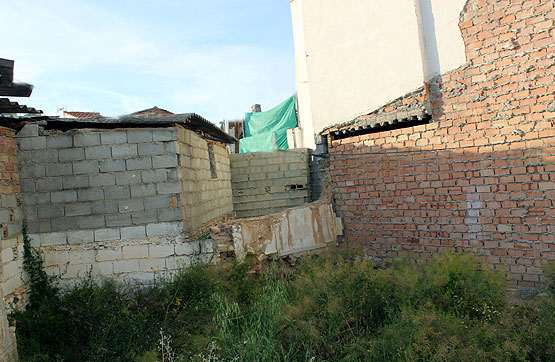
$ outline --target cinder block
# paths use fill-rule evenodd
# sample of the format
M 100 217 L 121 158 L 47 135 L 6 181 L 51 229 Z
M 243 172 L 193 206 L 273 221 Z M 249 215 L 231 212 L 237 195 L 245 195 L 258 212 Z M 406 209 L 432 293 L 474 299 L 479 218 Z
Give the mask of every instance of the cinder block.
M 149 252 L 149 258 L 162 258 L 170 256 L 175 254 L 174 247 L 175 246 L 171 244 L 169 245 L 160 245 L 152 244 L 148 246 Z
M 95 174 L 89 175 L 89 183 L 91 187 L 93 187 L 112 186 L 116 184 L 115 175 L 112 173 L 97 173 L 99 174 Z
M 66 217 L 62 218 L 50 219 L 49 223 L 51 226 L 51 231 L 53 231 L 57 232 L 70 230 L 78 228 L 78 226 L 75 221 L 76 221 L 75 218 L 71 217 Z M 50 226 L 46 225 L 40 225 L 40 226 L 45 228 L 46 229 Z M 40 230 L 41 232 L 44 230 Z
M 96 250 L 70 250 L 69 253 L 69 261 L 70 265 L 73 264 L 90 264 L 95 262 Z
M 39 150 L 31 151 L 30 152 L 32 158 L 30 162 L 33 163 L 57 163 L 58 161 L 58 150 L 54 149 L 43 149 Z
M 25 137 L 38 137 L 39 135 L 39 125 L 37 124 L 26 124 L 16 135 L 16 137 L 20 138 Z
M 6 223 L 10 221 L 10 214 L 9 210 L 6 209 L 2 210 L 0 208 L 0 224 Z M 33 207 L 32 210 L 36 210 L 37 209 Z
M 159 195 L 161 196 L 148 197 L 144 199 L 144 204 L 147 205 L 147 209 L 150 210 L 157 209 L 170 208 L 172 205 L 172 197 L 174 196 L 166 195 Z M 177 205 L 180 205 L 179 199 L 174 200 L 176 201 Z
M 124 172 L 117 172 L 115 173 L 116 179 L 116 184 L 119 185 L 127 185 L 141 183 L 141 179 L 139 171 L 128 171 Z
M 154 141 L 156 142 L 161 141 L 173 141 L 177 140 L 177 131 L 174 127 L 170 129 L 156 129 L 152 130 L 153 140 Z
M 170 180 L 178 180 L 179 178 L 179 174 L 177 169 L 175 168 L 171 168 L 169 169 L 165 169 L 167 175 L 167 179 Z
M 70 261 L 65 269 L 63 274 L 61 274 L 62 279 L 77 280 L 75 279 L 85 278 L 92 270 L 92 264 L 77 264 L 71 261 Z
M 28 178 L 35 179 L 46 176 L 46 170 L 44 165 L 21 165 L 19 172 L 20 179 L 21 178 Z
M 127 143 L 127 135 L 125 131 L 115 131 L 109 130 L 111 131 L 106 131 L 101 133 L 101 143 L 104 144 L 123 144 Z
M 103 241 L 107 241 L 120 240 L 120 229 L 118 228 L 103 228 L 105 229 L 100 229 L 94 230 L 94 240 L 102 242 Z
M 99 146 L 89 147 L 85 148 L 85 155 L 86 159 L 93 159 L 91 160 L 102 159 L 110 158 L 112 157 L 111 148 L 110 146 L 103 145 Z
M 142 182 L 147 183 L 153 183 L 162 182 L 167 180 L 167 174 L 166 170 L 162 169 L 156 169 L 154 170 L 142 170 L 141 173 Z
M 10 222 L 12 223 L 4 224 L 5 227 L 4 232 L 7 232 L 7 239 L 20 235 L 22 230 L 22 226 L 20 222 Z
M 146 237 L 146 233 L 144 225 L 139 226 L 121 227 L 121 235 L 122 239 L 133 239 L 142 238 Z
M 153 141 L 153 137 L 152 130 L 133 129 L 131 130 L 127 130 L 127 138 L 129 143 L 138 143 L 151 142 Z
M 41 220 L 37 221 L 28 221 L 27 225 L 28 229 L 28 232 L 34 234 L 53 231 L 50 220 Z M 63 219 L 57 219 L 60 220 L 65 220 Z M 58 230 L 53 230 L 56 231 L 60 231 Z
M 136 157 L 138 158 L 127 159 L 126 162 L 126 169 L 129 170 L 149 169 L 152 168 L 152 161 L 151 157 Z
M 131 216 L 130 214 L 116 214 L 114 215 L 107 215 L 105 216 L 106 226 L 110 227 L 123 226 L 128 226 L 132 225 L 132 221 Z
M 148 256 L 148 246 L 144 245 L 132 245 L 128 246 L 124 246 L 122 249 L 123 257 L 123 259 L 134 259 L 147 258 Z
M 80 174 L 95 174 L 99 172 L 99 165 L 97 160 L 88 160 L 84 161 L 78 161 L 73 163 L 73 173 L 77 175 Z
M 134 198 L 138 198 L 157 195 L 156 194 L 156 188 L 155 184 L 141 184 L 137 185 L 134 185 L 130 186 L 131 193 L 131 197 Z
M 173 154 L 177 153 L 177 143 L 175 142 L 165 142 L 164 145 L 164 152 L 167 153 Z
M 130 187 L 126 185 L 122 186 L 118 186 L 105 188 L 104 191 L 105 199 L 107 200 L 126 199 L 131 197 Z
M 62 188 L 65 189 L 70 189 L 85 188 L 89 187 L 89 180 L 88 176 L 84 175 L 78 175 L 76 176 L 67 176 L 62 179 Z
M 93 229 L 105 227 L 105 220 L 103 215 L 90 215 L 88 216 L 83 216 L 76 218 L 78 227 L 86 229 Z
M 82 230 L 78 231 L 72 231 L 68 232 L 68 240 L 69 244 L 76 244 L 93 242 L 94 240 L 93 231 L 91 230 Z
M 201 250 L 201 246 L 199 242 L 197 241 L 190 241 L 192 242 L 188 242 L 180 243 L 175 245 L 175 254 L 178 255 L 191 255 L 200 254 Z
M 65 211 L 65 215 L 68 216 L 73 216 L 90 215 L 91 213 L 91 204 L 89 203 L 85 203 L 81 202 L 83 203 L 72 204 L 66 205 L 63 207 Z M 58 206 L 56 207 L 60 208 L 62 207 Z
M 69 252 L 67 251 L 50 251 L 50 252 L 44 254 L 44 263 L 46 267 L 53 266 L 65 266 L 69 261 Z
M 166 269 L 166 266 L 165 259 L 161 258 L 156 258 L 158 259 L 143 259 L 139 260 L 139 262 L 140 270 L 145 272 L 150 271 L 162 271 Z
M 54 233 L 44 233 L 40 235 L 40 239 L 41 245 L 42 246 L 58 245 L 67 244 L 67 237 L 65 233 L 62 233 L 56 232 Z
M 73 147 L 73 135 L 71 134 L 67 134 L 63 135 L 58 135 L 50 136 L 46 137 L 46 144 L 47 148 L 69 148 Z
M 133 200 L 129 200 L 121 201 L 119 203 L 119 212 L 122 213 L 126 213 L 136 211 L 140 211 L 144 210 L 144 204 L 142 199 L 137 199 Z
M 31 179 L 21 179 L 20 181 L 21 191 L 25 193 L 34 192 L 36 191 L 36 188 L 35 181 Z
M 74 138 L 73 142 L 75 146 L 92 146 L 99 145 L 100 143 L 100 134 L 95 132 L 79 131 L 77 131 L 74 136 Z
M 135 144 L 124 144 L 120 145 L 116 145 L 112 146 L 112 157 L 115 158 L 122 158 L 126 159 L 127 158 L 136 157 L 137 155 L 137 145 Z
M 71 148 L 67 149 L 62 149 L 58 151 L 58 157 L 60 162 L 75 161 L 80 161 L 85 159 L 85 155 L 84 148 Z
M 135 212 L 131 213 L 132 223 L 135 225 L 143 225 L 149 223 L 157 222 L 158 220 L 157 214 L 156 210 L 147 210 L 149 211 Z
M 43 205 L 45 206 L 41 206 L 37 207 L 37 217 L 40 219 L 51 219 L 57 217 L 63 217 L 64 215 L 64 210 L 63 206 L 61 207 L 58 205 Z
M 104 198 L 104 193 L 102 189 L 79 189 L 81 190 L 77 190 L 77 194 L 79 202 L 80 201 L 94 201 L 103 200 Z
M 178 223 L 164 222 L 162 223 L 154 223 L 146 225 L 146 230 L 147 236 L 152 236 L 171 235 L 179 233 L 183 231 L 183 223 Z
M 183 216 L 182 209 L 180 208 L 170 208 L 168 209 L 162 209 L 158 210 L 158 216 L 157 214 L 158 221 L 164 222 L 173 221 L 177 221 L 181 220 Z
M 120 247 L 113 249 L 109 248 L 105 249 L 99 249 L 97 252 L 96 257 L 96 261 L 99 262 L 108 261 L 121 260 L 122 258 L 122 251 Z
M 43 135 L 39 137 L 35 137 L 19 138 L 17 141 L 18 145 L 21 150 L 31 150 L 42 149 L 46 148 L 46 139 Z
M 66 190 L 62 191 L 55 191 L 51 192 L 51 202 L 54 203 L 66 203 L 75 202 L 78 200 L 77 193 L 75 190 Z
M 142 156 L 149 155 L 160 155 L 164 153 L 164 147 L 162 143 L 139 143 L 138 146 L 138 155 Z
M 125 160 L 119 159 L 111 159 L 107 160 L 104 160 L 99 162 L 100 172 L 104 172 L 125 171 Z
M 115 274 L 124 273 L 128 273 L 135 272 L 140 270 L 139 264 L 139 260 L 135 259 L 136 260 L 127 260 L 115 261 L 113 262 L 114 272 Z
M 97 201 L 91 203 L 91 210 L 92 214 L 114 214 L 118 213 L 118 203 L 114 201 Z M 110 226 L 112 225 L 108 225 L 106 226 Z
M 177 167 L 178 165 L 178 158 L 176 154 L 169 154 L 171 155 L 166 155 L 152 156 L 152 167 L 155 168 L 168 168 Z
M 181 193 L 182 189 L 181 182 L 179 181 L 175 181 L 177 182 L 170 182 L 160 183 L 156 184 L 157 192 L 157 193 L 162 195 L 165 194 L 177 194 Z
M 165 258 L 166 264 L 166 268 L 169 270 L 177 270 L 190 267 L 192 264 L 192 258 L 189 256 L 172 256 Z
M 57 164 L 51 165 L 47 165 L 46 168 L 46 175 L 50 177 L 55 176 L 73 175 L 72 167 L 72 163 L 59 163 Z
M 113 263 L 110 261 L 105 261 L 103 262 L 97 262 L 92 265 L 92 269 L 91 271 L 93 275 L 112 276 L 114 268 L 113 267 Z
M 45 191 L 50 191 L 61 190 L 62 188 L 62 179 L 59 177 L 51 177 L 49 178 L 45 178 L 36 180 L 36 189 L 38 192 Z

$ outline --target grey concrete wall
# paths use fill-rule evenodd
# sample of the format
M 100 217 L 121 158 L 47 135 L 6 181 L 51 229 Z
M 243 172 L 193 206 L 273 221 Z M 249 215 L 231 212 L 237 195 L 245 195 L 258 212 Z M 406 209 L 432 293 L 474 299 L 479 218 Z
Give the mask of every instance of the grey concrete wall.
M 178 125 L 177 152 L 179 159 L 178 171 L 183 184 L 182 202 L 185 230 L 189 232 L 198 232 L 207 231 L 206 226 L 232 214 L 233 208 L 230 165 L 229 153 L 225 147 L 217 142 L 201 138 L 195 133 Z
M 125 234 L 132 230 L 135 235 L 146 236 L 151 232 L 146 227 L 152 224 L 181 221 L 182 213 L 180 204 L 181 184 L 177 171 L 178 161 L 176 151 L 177 132 L 175 128 L 126 129 L 114 130 L 77 130 L 59 134 L 49 134 L 39 129 L 38 125 L 27 125 L 18 136 L 20 178 L 25 217 L 31 234 L 80 230 L 80 234 L 71 234 L 69 242 L 76 243 L 107 240 L 107 234 Z
M 207 142 L 194 133 L 178 126 L 161 128 L 83 129 L 66 131 L 45 130 L 35 124 L 25 126 L 18 135 L 18 153 L 24 215 L 27 219 L 33 245 L 41 248 L 45 256 L 45 265 L 49 273 L 58 275 L 69 283 L 88 274 L 152 281 L 156 273 L 169 273 L 198 261 L 205 262 L 212 259 L 212 240 L 198 242 L 188 234 L 194 230 L 188 222 L 202 210 L 199 220 L 206 223 L 212 216 L 210 209 L 225 208 L 226 201 L 219 200 L 214 188 L 206 188 L 203 178 L 207 172 L 211 175 L 208 155 L 184 151 L 177 134 L 187 133 L 191 144 L 207 146 Z M 227 180 L 230 197 L 226 204 L 230 212 L 232 207 L 228 164 L 227 169 Z M 224 165 L 228 155 L 217 151 L 219 163 Z M 191 200 L 186 195 L 211 195 L 204 198 Z M 189 209 L 189 204 L 199 202 L 203 208 Z M 222 167 L 220 174 L 224 177 L 220 182 L 225 183 L 226 173 Z M 187 164 L 189 172 L 181 172 Z
M 278 212 L 286 208 L 297 206 L 309 201 L 309 149 L 297 149 L 286 151 L 246 153 L 230 155 L 231 163 L 231 177 L 233 193 L 233 204 L 236 217 L 253 217 Z

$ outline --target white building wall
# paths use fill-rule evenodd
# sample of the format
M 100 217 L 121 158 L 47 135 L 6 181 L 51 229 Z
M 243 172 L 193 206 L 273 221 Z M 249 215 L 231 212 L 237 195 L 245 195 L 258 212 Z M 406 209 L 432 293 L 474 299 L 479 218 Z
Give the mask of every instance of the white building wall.
M 458 26 L 459 15 L 466 0 L 398 0 L 380 1 L 358 0 L 291 0 L 291 6 L 296 56 L 296 82 L 300 123 L 303 133 L 304 147 L 314 147 L 314 134 L 329 126 L 351 120 L 360 115 L 371 112 L 382 105 L 423 85 L 424 79 L 456 68 L 465 62 L 464 46 Z

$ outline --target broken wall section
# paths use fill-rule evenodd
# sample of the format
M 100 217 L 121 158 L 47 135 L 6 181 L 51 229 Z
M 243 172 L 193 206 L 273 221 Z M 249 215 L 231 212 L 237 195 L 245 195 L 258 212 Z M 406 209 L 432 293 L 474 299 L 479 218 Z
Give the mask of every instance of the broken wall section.
M 239 260 L 243 260 L 248 253 L 254 255 L 260 260 L 274 256 L 284 256 L 292 254 L 298 254 L 335 245 L 338 235 L 342 234 L 341 221 L 335 215 L 329 199 L 319 201 L 287 209 L 280 212 L 264 216 L 242 219 L 235 219 L 211 228 L 211 236 L 217 245 L 220 256 L 224 259 L 230 256 L 234 256 Z
M 231 178 L 233 193 L 233 204 L 236 217 L 240 218 L 266 215 L 303 204 L 310 201 L 309 173 L 309 149 L 296 149 L 295 150 L 271 152 L 259 152 L 235 154 L 230 155 L 231 165 Z

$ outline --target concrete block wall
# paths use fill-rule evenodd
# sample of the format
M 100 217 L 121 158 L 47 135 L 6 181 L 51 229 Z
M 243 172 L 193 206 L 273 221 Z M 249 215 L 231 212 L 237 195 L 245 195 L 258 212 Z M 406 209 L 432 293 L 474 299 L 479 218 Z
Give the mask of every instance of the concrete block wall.
M 195 168 L 199 163 L 194 153 L 178 155 L 178 127 L 109 129 L 79 129 L 62 132 L 58 130 L 46 130 L 36 124 L 28 124 L 17 134 L 18 154 L 23 212 L 28 222 L 29 232 L 35 246 L 40 247 L 44 253 L 47 270 L 50 274 L 60 275 L 63 280 L 69 283 L 90 273 L 94 275 L 112 275 L 119 279 L 152 280 L 156 273 L 176 271 L 180 266 L 188 266 L 195 260 L 203 261 L 211 258 L 210 240 L 201 245 L 185 233 L 183 201 L 185 190 L 196 193 L 195 185 L 179 169 L 179 164 L 188 164 Z M 192 138 L 199 138 L 194 132 Z
M 130 230 L 141 236 L 147 236 L 147 226 L 182 220 L 182 213 L 180 204 L 181 184 L 177 171 L 178 158 L 175 152 L 177 132 L 174 128 L 119 129 L 113 130 L 76 130 L 65 132 L 45 131 L 34 123 L 24 127 L 17 135 L 23 210 L 31 234 L 56 233 L 78 230 L 83 232 L 72 236 L 70 243 L 77 243 L 111 240 L 113 233 L 125 235 Z
M 524 291 L 541 290 L 547 281 L 542 272 L 542 265 L 555 262 L 555 106 L 554 61 L 555 3 L 551 1 L 522 1 L 518 2 L 469 0 L 461 16 L 459 26 L 465 43 L 468 62 L 464 67 L 435 78 L 425 90 L 403 97 L 401 104 L 385 106 L 378 111 L 387 114 L 404 112 L 420 100 L 427 102 L 432 110 L 433 118 L 430 124 L 394 130 L 329 139 L 330 171 L 337 209 L 344 222 L 346 242 L 366 246 L 368 252 L 377 257 L 411 258 L 422 263 L 442 250 L 477 252 L 487 256 L 495 268 L 505 273 L 513 286 Z
M 121 281 L 131 281 L 143 284 L 150 284 L 158 277 L 169 277 L 178 270 L 199 263 L 207 263 L 216 261 L 214 254 L 215 248 L 211 239 L 201 241 L 197 240 L 192 241 L 182 233 L 183 224 L 177 223 L 156 224 L 164 234 L 159 236 L 133 235 L 132 230 L 123 236 L 106 233 L 105 241 L 74 244 L 70 242 L 72 235 L 89 232 L 81 231 L 62 233 L 47 233 L 33 236 L 33 246 L 40 246 L 44 254 L 45 268 L 49 274 L 60 276 L 62 284 L 70 286 L 79 280 L 90 275 L 94 277 L 101 276 L 111 277 Z M 168 233 L 168 229 L 174 229 L 174 234 Z
M 16 361 L 17 357 L 14 333 L 13 329 L 9 327 L 5 311 L 18 306 L 23 291 L 21 273 L 22 249 L 21 226 L 22 214 L 20 209 L 18 196 L 19 190 L 16 151 L 15 135 L 12 129 L 0 127 L 0 361 Z
M 223 144 L 207 139 L 201 138 L 198 134 L 178 125 L 177 130 L 177 153 L 179 157 L 178 174 L 183 183 L 182 201 L 184 229 L 188 232 L 205 231 L 207 225 L 223 218 L 231 216 L 233 209 L 231 186 L 231 177 L 229 153 Z
M 310 201 L 309 186 L 309 149 L 296 149 L 294 150 L 270 152 L 243 153 L 230 155 L 231 163 L 231 177 L 233 193 L 233 205 L 236 217 L 240 218 L 261 216 L 277 212 L 287 208 L 297 206 Z

